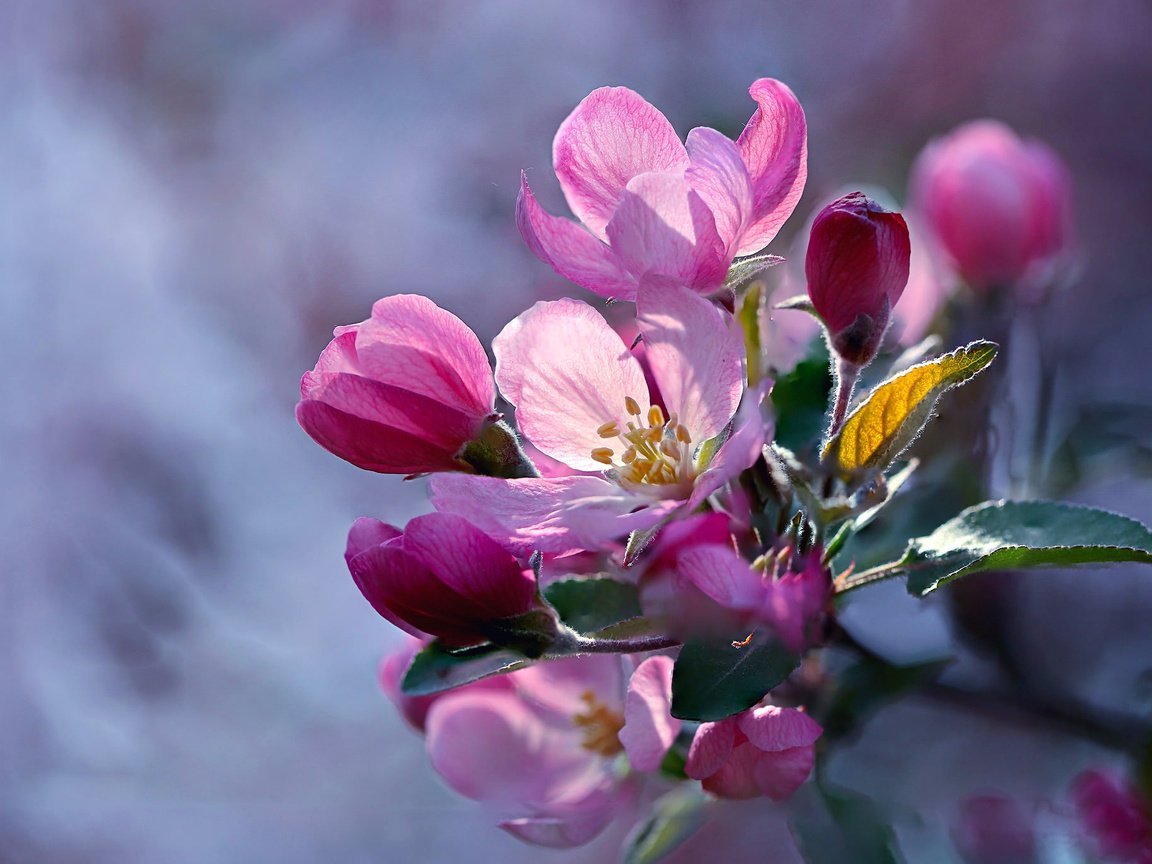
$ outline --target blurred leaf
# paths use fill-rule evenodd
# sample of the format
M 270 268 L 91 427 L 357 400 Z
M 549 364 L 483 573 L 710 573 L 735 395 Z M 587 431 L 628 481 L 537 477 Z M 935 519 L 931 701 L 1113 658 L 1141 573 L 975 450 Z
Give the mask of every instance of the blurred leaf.
M 813 340 L 808 356 L 788 374 L 776 379 L 771 394 L 771 398 L 776 417 L 775 441 L 781 446 L 797 453 L 803 453 L 817 444 L 823 432 L 832 382 L 827 347 L 823 339 Z
M 824 449 L 823 458 L 830 463 L 842 478 L 848 480 L 869 469 L 883 469 L 901 454 L 913 441 L 930 418 L 938 398 L 947 390 L 970 379 L 990 364 L 998 349 L 994 343 L 979 341 L 930 361 L 914 366 L 877 387 L 848 417 L 839 431 Z
M 826 737 L 830 739 L 843 736 L 853 731 L 877 709 L 911 691 L 921 684 L 934 680 L 953 661 L 941 660 L 905 666 L 894 666 L 865 656 L 836 676 L 834 688 L 820 718 Z
M 1152 531 L 1134 519 L 1112 512 L 1084 506 L 1042 501 L 1014 502 L 988 502 L 969 508 L 925 537 L 911 539 L 901 560 L 850 576 L 838 590 L 849 590 L 877 579 L 908 574 L 908 592 L 922 596 L 955 579 L 979 571 L 1130 561 L 1152 563 Z
M 803 788 L 794 800 L 792 828 L 806 864 L 902 864 L 903 859 L 887 819 L 870 799 L 839 788 L 832 790 L 815 783 Z
M 675 717 L 688 720 L 711 721 L 723 719 L 755 705 L 767 692 L 781 683 L 799 664 L 799 657 L 786 649 L 761 627 L 757 630 L 749 644 L 739 647 L 734 646 L 730 636 L 687 640 L 676 661 L 673 672 L 671 713 Z
M 637 587 L 632 584 L 609 578 L 586 578 L 582 579 L 567 579 L 551 583 L 543 591 L 545 598 L 555 609 L 564 623 L 581 633 L 591 633 L 640 616 L 641 612 Z
M 624 846 L 623 864 L 653 864 L 673 852 L 692 836 L 706 821 L 711 799 L 695 784 L 686 784 L 671 791 L 656 801 L 649 816 L 637 825 L 626 840 Z
M 462 648 L 449 648 L 435 641 L 415 655 L 402 681 L 402 691 L 409 695 L 428 695 L 451 689 L 480 679 L 526 667 L 532 662 L 518 652 L 491 644 Z

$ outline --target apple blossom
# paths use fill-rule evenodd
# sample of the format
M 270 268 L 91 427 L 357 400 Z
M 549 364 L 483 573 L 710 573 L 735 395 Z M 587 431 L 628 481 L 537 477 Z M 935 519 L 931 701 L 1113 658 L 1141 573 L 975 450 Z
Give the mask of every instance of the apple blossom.
M 1134 864 L 1152 864 L 1152 807 L 1132 785 L 1095 770 L 1089 770 L 1078 775 L 1073 782 L 1071 795 L 1081 821 L 1093 844 L 1106 860 Z
M 569 207 L 584 225 L 548 214 L 538 203 L 523 174 L 517 206 L 517 224 L 528 247 L 561 275 L 602 296 L 632 300 L 644 277 L 668 277 L 705 293 L 721 286 L 735 256 L 752 253 L 767 245 L 796 206 L 805 184 L 807 146 L 805 116 L 793 93 L 779 81 L 765 78 L 754 81 L 749 92 L 759 106 L 735 143 L 715 130 L 701 127 L 690 131 L 685 147 L 664 115 L 633 91 L 622 87 L 604 87 L 590 93 L 558 128 L 553 147 L 554 168 Z

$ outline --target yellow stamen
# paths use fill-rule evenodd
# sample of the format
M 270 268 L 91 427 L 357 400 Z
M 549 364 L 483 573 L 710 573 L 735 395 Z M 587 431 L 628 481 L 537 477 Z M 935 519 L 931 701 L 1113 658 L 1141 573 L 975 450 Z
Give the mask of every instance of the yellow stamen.
M 677 440 L 685 444 L 691 444 L 691 436 L 687 429 L 682 425 L 676 425 L 676 436 Z
M 661 408 L 657 405 L 653 405 L 649 408 L 648 417 L 649 426 L 654 427 L 662 427 L 665 421 Z
M 627 413 L 630 415 L 639 417 L 642 413 L 639 405 L 634 398 L 630 396 L 625 396 L 625 405 Z
M 596 461 L 607 465 L 611 465 L 613 461 L 613 450 L 609 448 L 596 448 L 591 451 L 591 458 Z
M 631 463 L 636 459 L 637 455 L 636 451 L 634 447 L 628 447 L 621 456 L 621 462 L 626 465 Z
M 605 757 L 611 757 L 623 750 L 618 734 L 624 725 L 624 718 L 599 701 L 591 690 L 583 692 L 580 697 L 587 707 L 586 711 L 573 715 L 572 721 L 576 727 L 583 731 L 581 746 L 590 751 Z
M 619 427 L 616 421 L 614 420 L 605 423 L 598 427 L 597 432 L 598 436 L 602 438 L 612 438 L 617 437 L 620 433 Z

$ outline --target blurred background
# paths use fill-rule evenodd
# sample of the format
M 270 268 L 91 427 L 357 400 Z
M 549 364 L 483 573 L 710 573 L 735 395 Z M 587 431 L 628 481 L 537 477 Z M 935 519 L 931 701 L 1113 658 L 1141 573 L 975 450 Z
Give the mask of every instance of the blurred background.
M 525 847 L 493 828 L 479 808 L 444 788 L 374 681 L 377 659 L 398 635 L 359 597 L 341 558 L 346 527 L 359 514 L 400 522 L 427 509 L 421 483 L 365 474 L 316 447 L 293 421 L 298 382 L 338 324 L 362 320 L 382 294 L 420 291 L 469 321 L 485 342 L 527 304 L 571 289 L 522 245 L 511 218 L 521 167 L 552 212 L 567 213 L 550 167 L 555 127 L 591 88 L 627 84 L 662 109 L 682 133 L 699 124 L 736 134 L 753 109 L 746 87 L 760 75 L 786 80 L 806 106 L 811 176 L 796 218 L 769 250 L 784 254 L 812 209 L 849 183 L 881 185 L 902 199 L 910 162 L 927 140 L 970 118 L 991 115 L 1054 146 L 1073 173 L 1084 265 L 1079 281 L 1040 312 L 1040 339 L 1061 364 L 1060 393 L 1072 426 L 1121 404 L 1123 445 L 1081 463 L 1059 494 L 1152 521 L 1147 454 L 1152 385 L 1147 369 L 1152 221 L 1152 7 L 1144 0 L 633 2 L 301 0 L 5 0 L 0 14 L 0 336 L 10 369 L 0 385 L 0 862 L 338 862 L 611 860 L 627 820 L 590 848 L 559 854 Z M 989 789 L 1040 801 L 1106 753 L 1050 728 L 912 702 L 881 713 L 833 763 L 833 776 L 866 795 L 883 791 L 910 861 L 948 861 L 947 830 L 959 798 Z M 1118 568 L 1025 579 L 1006 631 L 1017 659 L 1053 692 L 1134 717 L 1152 707 L 1149 572 Z M 796 860 L 770 806 L 730 805 L 710 832 L 747 843 L 745 860 Z M 956 644 L 943 608 L 932 603 L 874 636 L 920 659 L 946 655 Z M 903 609 L 899 586 L 858 605 Z M 709 860 L 708 835 L 701 835 L 677 860 Z

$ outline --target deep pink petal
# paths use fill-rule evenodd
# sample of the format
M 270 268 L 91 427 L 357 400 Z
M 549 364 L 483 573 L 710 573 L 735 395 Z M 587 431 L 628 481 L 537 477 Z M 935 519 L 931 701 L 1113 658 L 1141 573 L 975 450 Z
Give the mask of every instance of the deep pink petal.
M 700 126 L 689 133 L 686 144 L 691 164 L 686 173 L 689 184 L 700 196 L 713 214 L 717 230 L 730 258 L 736 254 L 736 247 L 751 220 L 753 191 L 748 173 L 739 149 L 730 139 L 715 130 Z
M 419 435 L 387 426 L 344 412 L 318 401 L 307 400 L 296 404 L 296 417 L 299 424 L 318 444 L 341 458 L 363 469 L 383 473 L 410 474 L 434 471 L 459 471 L 463 466 L 452 458 L 453 453 Z
M 370 517 L 360 517 L 354 522 L 349 531 L 346 544 L 345 557 L 346 562 L 367 549 L 378 546 L 401 537 L 403 532 L 399 529 L 381 521 Z
M 524 699 L 542 708 L 569 718 L 588 711 L 589 707 L 587 693 L 600 705 L 617 712 L 623 709 L 624 675 L 619 656 L 610 655 L 588 655 L 541 663 L 519 671 L 512 676 Z
M 746 228 L 736 251 L 737 256 L 757 252 L 770 242 L 794 210 L 802 194 L 807 176 L 807 141 L 805 116 L 798 100 L 786 85 L 773 79 L 763 78 L 754 82 L 748 91 L 759 106 L 737 141 L 753 186 L 753 212 L 751 224 Z
M 604 87 L 591 92 L 561 124 L 553 143 L 553 161 L 557 176 L 572 212 L 600 239 L 606 239 L 605 229 L 628 182 L 637 174 L 655 171 L 675 171 L 688 165 L 687 153 L 677 134 L 663 114 L 632 90 L 622 87 Z
M 653 527 L 680 504 L 675 501 L 652 501 L 625 491 L 615 484 L 598 477 L 586 476 L 551 478 L 504 479 L 458 474 L 442 474 L 432 478 L 429 486 L 432 503 L 438 511 L 463 515 L 495 540 L 516 553 L 529 553 L 536 550 L 558 553 L 599 549 L 608 541 L 624 537 L 632 531 Z
M 629 682 L 625 707 L 625 724 L 618 735 L 634 770 L 651 773 L 657 770 L 682 727 L 682 722 L 670 714 L 673 660 L 666 656 L 654 656 L 645 660 L 636 668 Z
M 420 295 L 394 295 L 375 302 L 370 320 L 354 326 L 356 337 L 356 356 L 364 374 L 378 381 L 431 397 L 472 416 L 483 417 L 492 413 L 495 395 L 488 358 L 478 338 L 460 319 Z
M 756 770 L 759 760 L 764 754 L 749 743 L 745 742 L 736 745 L 731 754 L 720 769 L 702 782 L 703 788 L 719 797 L 736 800 L 743 800 L 758 797 L 763 794 L 757 782 Z
M 516 222 L 521 235 L 534 254 L 552 267 L 556 272 L 580 286 L 602 296 L 622 300 L 631 300 L 635 297 L 636 279 L 625 270 L 610 247 L 574 222 L 547 213 L 539 204 L 522 172 L 522 183 L 516 206 Z
M 822 728 L 806 713 L 793 708 L 769 705 L 758 707 L 740 715 L 739 728 L 756 747 L 767 752 L 783 751 L 799 747 L 810 746 L 822 735 Z
M 517 407 L 516 420 L 523 434 L 540 450 L 578 470 L 595 471 L 605 467 L 590 457 L 591 450 L 619 443 L 601 438 L 596 431 L 601 425 L 614 420 L 624 429 L 628 419 L 624 398 L 631 396 L 644 412 L 648 409 L 648 391 L 641 366 L 618 335 L 595 309 L 579 300 L 565 299 L 551 302 L 538 302 L 507 325 L 492 343 L 497 361 L 496 375 L 502 394 Z
M 725 608 L 738 611 L 749 611 L 761 607 L 766 591 L 765 584 L 760 574 L 753 570 L 747 561 L 729 546 L 708 545 L 684 549 L 677 558 L 677 567 L 681 576 Z
M 536 588 L 532 574 L 523 570 L 509 552 L 464 518 L 452 514 L 434 513 L 413 518 L 405 528 L 403 543 L 404 550 L 419 559 L 449 588 L 475 604 L 477 613 L 496 619 L 522 614 L 532 607 Z
M 732 434 L 720 448 L 704 472 L 697 477 L 692 493 L 686 505 L 686 509 L 693 510 L 702 503 L 707 497 L 755 463 L 762 453 L 765 442 L 773 436 L 774 419 L 765 420 L 763 413 L 763 402 L 771 385 L 771 381 L 763 381 L 757 388 L 746 391 L 733 423 Z
M 413 434 L 445 450 L 451 454 L 478 435 L 483 425 L 483 416 L 461 411 L 436 399 L 396 385 L 387 384 L 355 374 L 310 371 L 304 374 L 300 385 L 305 401 L 320 401 L 337 410 L 399 431 Z
M 466 690 L 445 695 L 432 706 L 426 720 L 427 752 L 434 768 L 459 794 L 500 807 L 533 807 L 557 799 L 557 790 L 579 790 L 585 796 L 604 782 L 600 758 L 579 746 L 579 739 L 569 730 L 547 721 L 514 693 Z
M 744 341 L 731 316 L 713 304 L 686 288 L 666 283 L 645 281 L 640 288 L 637 307 L 638 320 L 650 366 L 666 407 L 691 434 L 693 442 L 698 444 L 718 434 L 733 416 L 740 401 L 743 385 Z
M 700 725 L 693 739 L 684 770 L 688 777 L 697 780 L 703 780 L 719 771 L 732 754 L 737 738 L 737 721 L 732 717 L 716 722 L 707 722 Z
M 783 801 L 790 797 L 807 779 L 811 772 L 815 759 L 814 748 L 810 746 L 801 746 L 795 748 L 768 753 L 760 752 L 753 763 L 753 776 L 757 787 L 761 793 L 775 801 Z
M 378 614 L 402 629 L 417 636 L 429 634 L 446 638 L 454 644 L 468 644 L 482 641 L 482 637 L 469 626 L 470 615 L 463 598 L 443 585 L 422 563 L 395 545 L 386 544 L 367 549 L 348 561 L 348 568 L 357 586 Z
M 683 173 L 645 173 L 630 179 L 606 231 L 612 248 L 625 268 L 639 280 L 646 276 L 666 277 L 701 290 L 717 287 L 724 281 L 731 261 L 717 229 L 715 220 L 703 198 L 691 188 Z

